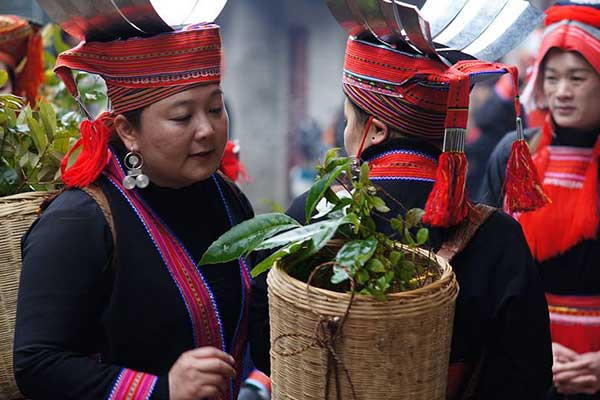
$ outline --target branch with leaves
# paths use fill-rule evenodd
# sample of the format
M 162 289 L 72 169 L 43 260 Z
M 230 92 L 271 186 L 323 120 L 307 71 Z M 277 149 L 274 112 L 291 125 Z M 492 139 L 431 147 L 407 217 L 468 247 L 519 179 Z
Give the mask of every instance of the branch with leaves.
M 435 272 L 433 257 L 419 257 L 413 249 L 424 245 L 428 239 L 428 230 L 421 225 L 422 209 L 413 209 L 388 220 L 395 233 L 393 238 L 377 231 L 373 217 L 374 213 L 384 214 L 390 211 L 385 202 L 378 194 L 379 190 L 369 178 L 369 167 L 366 162 L 356 171 L 350 158 L 338 156 L 337 149 L 332 149 L 327 154 L 323 164 L 317 167 L 318 176 L 308 193 L 305 208 L 306 225 L 304 225 L 282 213 L 263 214 L 237 225 L 212 244 L 201 259 L 200 265 L 228 262 L 253 251 L 268 250 L 273 253 L 253 268 L 253 277 L 264 272 L 279 262 L 289 274 L 306 282 L 313 271 L 318 270 L 311 284 L 324 288 L 343 292 L 349 290 L 351 280 L 355 282 L 355 290 L 361 294 L 372 295 L 384 301 L 386 294 L 413 289 L 424 285 Z M 336 193 L 331 187 L 336 182 L 344 185 L 347 190 Z M 320 268 L 326 265 L 332 268 Z

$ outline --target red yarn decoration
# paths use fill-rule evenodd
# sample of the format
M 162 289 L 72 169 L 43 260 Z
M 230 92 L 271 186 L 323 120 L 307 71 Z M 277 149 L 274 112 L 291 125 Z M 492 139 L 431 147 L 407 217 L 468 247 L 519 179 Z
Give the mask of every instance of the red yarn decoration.
M 467 160 L 466 155 L 462 152 L 443 152 L 440 156 L 437 170 L 435 183 L 433 189 L 428 198 L 425 208 L 425 213 L 423 217 L 423 222 L 433 227 L 442 227 L 446 228 L 457 224 L 466 218 L 469 208 L 469 202 L 466 197 L 465 190 L 467 167 Z
M 34 104 L 37 98 L 39 87 L 44 81 L 43 41 L 40 32 L 35 32 L 29 39 L 27 50 L 27 60 L 22 71 L 17 78 L 16 93 L 24 94 L 28 100 L 30 104 Z
M 81 188 L 87 186 L 96 180 L 105 167 L 109 159 L 108 142 L 113 130 L 109 128 L 111 122 L 110 113 L 104 112 L 93 121 L 86 120 L 81 123 L 80 128 L 81 137 L 66 154 L 61 163 L 61 168 L 62 180 L 67 187 L 77 187 Z M 68 167 L 69 158 L 74 151 L 80 147 L 81 150 L 72 166 Z
M 524 140 L 516 140 L 512 146 L 511 153 L 507 164 L 504 188 L 505 194 L 505 208 L 510 213 L 536 210 L 551 202 L 543 190 L 537 170 L 533 162 L 527 142 Z

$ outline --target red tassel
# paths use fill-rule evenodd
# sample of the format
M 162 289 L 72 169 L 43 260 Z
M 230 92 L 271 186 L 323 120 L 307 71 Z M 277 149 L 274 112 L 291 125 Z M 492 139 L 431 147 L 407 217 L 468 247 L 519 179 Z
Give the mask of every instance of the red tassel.
M 527 142 L 522 140 L 517 140 L 513 143 L 511 153 L 507 164 L 504 188 L 505 196 L 505 205 L 506 211 L 510 213 L 530 211 L 536 210 L 551 202 L 543 190 L 537 170 L 533 162 Z
M 239 179 L 243 182 L 249 182 L 250 180 L 245 167 L 239 158 L 239 152 L 235 150 L 237 145 L 233 141 L 228 141 L 221 161 L 220 170 L 228 177 L 236 183 Z
M 93 121 L 86 120 L 81 123 L 80 128 L 81 137 L 66 154 L 61 163 L 61 169 L 62 179 L 67 187 L 86 187 L 97 179 L 105 167 L 109 159 L 108 142 L 113 130 L 109 128 L 110 120 L 109 113 L 105 112 Z M 81 150 L 72 166 L 67 169 L 70 156 L 74 151 L 81 147 Z
M 426 204 L 423 222 L 433 227 L 450 227 L 462 222 L 468 213 L 469 207 L 469 203 L 466 197 L 465 190 L 467 167 L 467 160 L 466 155 L 462 152 L 444 152 L 440 155 L 435 184 Z
M 17 89 L 16 93 L 24 94 L 32 106 L 37 99 L 39 87 L 44 81 L 43 41 L 40 32 L 35 32 L 29 39 L 27 51 L 27 59 L 22 72 L 18 75 Z

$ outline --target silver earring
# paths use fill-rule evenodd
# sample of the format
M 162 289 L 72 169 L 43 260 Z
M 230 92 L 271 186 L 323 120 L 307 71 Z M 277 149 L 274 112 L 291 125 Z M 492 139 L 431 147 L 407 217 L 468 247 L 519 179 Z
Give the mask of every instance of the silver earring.
M 124 177 L 122 183 L 125 188 L 129 190 L 133 189 L 136 187 L 141 189 L 146 188 L 149 184 L 149 177 L 142 173 L 143 159 L 141 154 L 133 151 L 126 154 L 124 158 L 124 165 L 127 169 L 127 176 Z

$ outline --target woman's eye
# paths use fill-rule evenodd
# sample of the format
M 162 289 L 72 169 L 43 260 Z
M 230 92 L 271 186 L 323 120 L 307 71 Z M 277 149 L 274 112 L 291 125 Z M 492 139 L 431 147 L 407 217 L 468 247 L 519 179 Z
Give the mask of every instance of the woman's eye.
M 178 116 L 170 119 L 173 121 L 180 122 L 184 122 L 189 120 L 192 117 L 189 115 L 181 115 L 183 116 Z
M 585 80 L 585 78 L 581 76 L 575 76 L 571 77 L 571 80 L 575 82 L 581 82 Z
M 552 76 L 546 76 L 545 79 L 546 82 L 553 83 L 557 81 L 557 78 Z
M 217 107 L 209 109 L 209 113 L 217 115 L 220 115 L 222 112 L 223 108 L 221 107 Z

